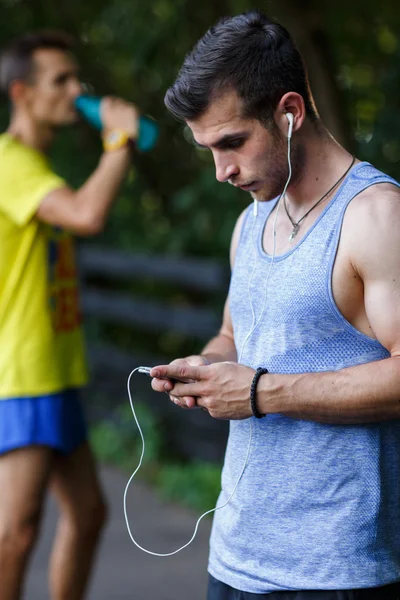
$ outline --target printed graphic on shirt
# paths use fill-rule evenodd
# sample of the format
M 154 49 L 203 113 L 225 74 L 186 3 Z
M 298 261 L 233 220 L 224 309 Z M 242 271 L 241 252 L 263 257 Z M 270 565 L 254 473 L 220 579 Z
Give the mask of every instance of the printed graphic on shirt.
M 49 297 L 53 326 L 56 333 L 69 332 L 79 327 L 82 321 L 81 310 L 80 312 L 77 278 L 77 273 L 73 241 L 71 236 L 61 229 L 48 227 L 49 292 L 50 298 Z

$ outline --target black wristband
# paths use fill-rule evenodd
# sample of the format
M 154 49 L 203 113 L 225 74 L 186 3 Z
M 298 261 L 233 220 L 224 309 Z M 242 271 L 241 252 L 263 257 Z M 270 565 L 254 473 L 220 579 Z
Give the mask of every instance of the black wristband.
M 256 390 L 259 378 L 264 374 L 268 373 L 268 369 L 259 367 L 256 371 L 251 384 L 250 393 L 250 399 L 251 409 L 254 416 L 259 419 L 265 416 L 258 411 L 256 403 Z

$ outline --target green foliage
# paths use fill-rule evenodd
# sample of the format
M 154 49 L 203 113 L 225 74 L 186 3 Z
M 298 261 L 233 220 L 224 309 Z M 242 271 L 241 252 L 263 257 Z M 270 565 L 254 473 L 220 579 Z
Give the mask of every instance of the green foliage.
M 157 478 L 157 484 L 164 498 L 172 501 L 179 502 L 196 509 L 203 511 L 209 510 L 215 506 L 220 491 L 221 469 L 219 466 L 207 463 L 198 462 L 187 464 L 183 464 L 174 463 L 165 465 L 161 468 Z
M 144 404 L 136 402 L 135 409 L 145 440 L 145 452 L 141 469 L 137 473 L 136 477 L 153 484 L 164 499 L 180 503 L 192 508 L 205 511 L 214 507 L 217 499 L 220 488 L 221 466 L 202 462 L 179 463 L 169 455 L 166 443 L 162 437 L 163 428 L 154 413 L 150 411 Z M 142 442 L 129 405 L 123 405 L 118 408 L 111 417 L 92 426 L 90 436 L 93 449 L 98 460 L 106 464 L 110 464 L 122 469 L 130 475 L 138 465 L 142 449 Z
M 102 462 L 113 464 L 127 470 L 133 470 L 138 464 L 142 449 L 142 441 L 131 411 L 130 406 L 122 405 L 106 420 L 99 422 L 91 428 L 91 441 L 95 453 Z M 146 446 L 143 461 L 143 471 L 149 471 L 152 464 L 158 460 L 161 453 L 162 440 L 160 439 L 158 423 L 153 413 L 143 404 L 135 402 L 135 411 L 145 439 Z
M 398 133 L 400 126 L 399 100 L 397 90 L 400 73 L 400 44 L 398 34 L 400 23 L 400 8 L 397 3 L 385 0 L 378 7 L 370 0 L 351 3 L 340 1 L 321 5 L 324 22 L 328 24 L 327 33 L 335 61 L 338 84 L 345 102 L 348 120 L 352 126 L 357 143 L 357 157 L 370 161 L 377 167 L 400 180 L 400 146 L 398 140 Z

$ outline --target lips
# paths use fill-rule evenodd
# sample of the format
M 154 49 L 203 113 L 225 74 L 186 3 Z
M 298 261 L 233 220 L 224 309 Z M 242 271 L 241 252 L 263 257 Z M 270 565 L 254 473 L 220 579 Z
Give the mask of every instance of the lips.
M 259 183 L 256 181 L 255 181 L 248 184 L 237 186 L 240 187 L 242 190 L 247 191 L 254 191 L 259 188 Z

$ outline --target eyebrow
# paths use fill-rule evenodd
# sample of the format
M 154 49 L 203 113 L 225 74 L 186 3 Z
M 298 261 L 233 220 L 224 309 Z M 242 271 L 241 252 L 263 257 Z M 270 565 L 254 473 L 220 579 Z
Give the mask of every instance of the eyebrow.
M 63 82 L 73 77 L 79 77 L 79 69 L 69 69 L 71 70 L 66 70 L 57 74 L 54 78 L 55 83 L 56 82 Z
M 194 143 L 198 148 L 203 149 L 209 149 L 213 148 L 218 149 L 223 148 L 231 142 L 240 139 L 246 140 L 249 136 L 249 132 L 238 132 L 234 134 L 227 134 L 223 136 L 213 144 L 209 146 L 206 146 L 199 143 L 193 138 Z

